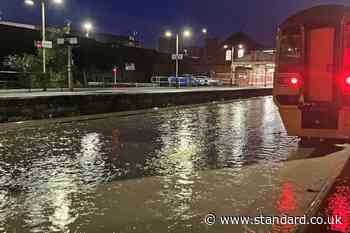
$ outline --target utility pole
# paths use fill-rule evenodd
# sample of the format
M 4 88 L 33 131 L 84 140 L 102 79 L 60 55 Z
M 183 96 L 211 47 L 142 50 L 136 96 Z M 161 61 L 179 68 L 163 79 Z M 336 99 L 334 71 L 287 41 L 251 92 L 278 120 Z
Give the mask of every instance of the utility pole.
M 118 69 L 117 71 L 117 66 L 114 66 L 113 70 L 114 80 L 114 84 L 116 88 L 117 82 L 117 73 Z
M 68 85 L 69 91 L 73 92 L 74 90 L 74 84 L 72 70 L 72 51 L 71 38 L 69 38 L 69 42 L 67 47 L 68 53 L 67 67 Z M 65 30 L 65 34 L 70 35 L 71 31 L 71 23 L 72 22 L 68 21 Z
M 45 40 L 46 42 L 46 7 L 45 0 L 41 0 L 42 16 L 42 38 L 43 44 Z M 46 50 L 44 45 L 43 47 L 43 72 L 45 75 L 46 71 Z
M 40 1 L 41 5 L 41 9 L 42 25 L 42 44 L 46 43 L 46 6 L 47 0 L 43 0 L 38 0 L 38 2 Z M 46 73 L 46 46 L 43 46 L 42 50 L 43 52 L 43 62 L 42 60 L 43 66 L 43 73 Z M 25 4 L 30 6 L 34 6 L 37 1 L 37 0 L 26 0 L 24 2 Z M 62 1 L 54 1 L 55 4 L 62 4 Z
M 234 69 L 234 64 L 235 54 L 234 56 L 235 49 L 234 45 L 232 45 L 231 54 L 231 86 L 233 86 L 234 82 L 233 82 L 235 74 Z
M 179 49 L 179 38 L 180 34 L 178 31 L 176 34 L 176 54 L 174 54 L 172 54 L 172 60 L 175 60 L 176 62 L 176 70 L 175 74 L 177 82 L 176 85 L 177 88 L 181 87 L 181 85 L 180 80 L 178 76 L 179 76 L 179 60 L 181 60 L 183 59 L 183 55 L 182 53 L 180 58 Z M 183 37 L 190 37 L 191 35 L 191 31 L 187 29 L 183 31 Z M 166 31 L 165 33 L 165 37 L 171 38 L 172 36 L 172 35 L 171 31 Z M 174 55 L 175 55 L 175 59 L 174 56 Z
M 74 85 L 72 71 L 72 46 L 70 45 L 68 45 L 68 64 L 67 68 L 68 73 L 68 77 L 69 91 L 73 92 L 74 90 Z
M 178 83 L 177 87 L 180 88 L 180 81 L 178 77 L 179 69 L 179 35 L 177 32 L 176 37 L 176 78 Z

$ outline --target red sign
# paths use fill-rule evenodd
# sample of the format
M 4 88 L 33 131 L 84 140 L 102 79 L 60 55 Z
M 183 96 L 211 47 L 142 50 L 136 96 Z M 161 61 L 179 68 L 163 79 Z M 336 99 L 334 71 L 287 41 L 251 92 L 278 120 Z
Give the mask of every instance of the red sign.
M 116 75 L 118 71 L 118 69 L 117 68 L 113 68 L 113 74 Z
M 35 46 L 38 48 L 43 48 L 43 44 L 42 41 L 35 41 Z

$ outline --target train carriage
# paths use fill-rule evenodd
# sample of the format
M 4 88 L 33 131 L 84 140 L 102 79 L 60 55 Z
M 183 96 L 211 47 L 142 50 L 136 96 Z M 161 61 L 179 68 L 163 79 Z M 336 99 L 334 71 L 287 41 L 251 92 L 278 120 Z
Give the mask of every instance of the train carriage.
M 282 120 L 289 135 L 302 137 L 302 139 L 321 138 L 350 139 L 350 7 L 335 5 L 324 5 L 305 10 L 292 16 L 280 25 L 278 35 L 277 58 L 277 66 L 274 83 L 274 100 L 279 109 Z

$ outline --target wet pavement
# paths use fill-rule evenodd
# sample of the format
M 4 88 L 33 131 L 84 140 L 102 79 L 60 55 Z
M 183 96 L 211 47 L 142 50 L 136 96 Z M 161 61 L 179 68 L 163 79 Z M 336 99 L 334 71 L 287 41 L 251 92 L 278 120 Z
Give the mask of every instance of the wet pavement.
M 330 217 L 334 219 L 338 216 L 341 218 L 341 223 L 312 225 L 308 225 L 300 229 L 300 233 L 350 233 L 350 161 L 347 161 L 341 173 L 334 182 L 331 187 L 327 194 L 323 199 L 321 204 L 317 212 L 314 216 L 319 217 L 326 219 Z
M 0 133 L 0 232 L 134 232 L 138 233 L 149 232 L 155 233 L 170 232 L 291 232 L 292 226 L 245 225 L 225 226 L 220 225 L 206 226 L 203 221 L 204 216 L 209 213 L 220 215 L 278 216 L 283 214 L 302 215 L 326 182 L 338 174 L 348 158 L 347 148 L 331 146 L 315 149 L 303 149 L 298 147 L 298 139 L 287 136 L 271 97 L 262 97 L 224 103 L 174 108 L 134 115 L 60 124 L 43 125 L 15 130 L 2 129 Z

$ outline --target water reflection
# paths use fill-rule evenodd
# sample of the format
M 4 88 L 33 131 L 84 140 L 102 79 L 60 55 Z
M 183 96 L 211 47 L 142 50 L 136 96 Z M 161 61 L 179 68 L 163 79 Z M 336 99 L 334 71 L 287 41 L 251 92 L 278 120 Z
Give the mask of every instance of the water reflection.
M 105 215 L 111 208 L 106 202 L 114 203 L 116 198 L 128 197 L 130 194 L 125 181 L 145 182 L 144 177 L 158 177 L 160 188 L 155 190 L 151 199 L 144 200 L 147 207 L 160 206 L 167 211 L 160 218 L 165 219 L 174 233 L 178 226 L 186 222 L 185 229 L 194 227 L 190 219 L 202 217 L 203 211 L 198 210 L 198 201 L 209 200 L 211 195 L 218 195 L 215 189 L 227 190 L 241 184 L 249 175 L 241 173 L 244 166 L 262 162 L 286 160 L 289 153 L 296 145 L 295 139 L 286 136 L 270 97 L 242 100 L 231 103 L 167 110 L 149 114 L 72 123 L 6 132 L 0 132 L 0 210 L 0 231 L 35 232 L 77 232 L 85 226 L 89 226 L 96 216 Z M 115 191 L 105 203 L 99 204 L 95 201 L 106 194 L 98 191 L 101 184 L 113 187 Z M 223 201 L 232 205 L 236 199 L 228 192 Z M 203 175 L 203 171 L 218 171 L 212 175 Z M 121 213 L 125 213 L 119 203 L 115 208 Z M 270 177 L 267 171 L 261 178 Z M 217 177 L 221 177 L 226 182 L 222 182 Z M 236 203 L 238 209 L 244 209 Z M 215 182 L 215 187 L 210 182 Z
M 325 216 L 332 220 L 330 225 L 330 229 L 337 232 L 346 233 L 350 231 L 350 186 L 340 185 L 336 187 L 336 190 L 333 195 L 329 197 L 328 201 L 328 205 L 325 210 Z M 342 218 L 341 219 L 341 223 L 339 224 L 334 221 L 338 217 Z
M 199 151 L 199 146 L 194 138 L 200 137 L 204 133 L 197 127 L 193 127 L 193 116 L 180 117 L 184 121 L 175 123 L 171 122 L 163 122 L 160 128 L 162 135 L 160 143 L 163 145 L 162 150 L 158 151 L 157 159 L 150 162 L 153 164 L 159 164 L 158 170 L 163 171 L 164 177 L 161 182 L 163 188 L 159 193 L 160 197 L 162 198 L 163 202 L 171 206 L 170 212 L 170 217 L 174 222 L 171 227 L 175 227 L 178 221 L 187 220 L 191 218 L 191 205 L 194 193 L 192 187 L 195 182 L 196 174 L 194 162 Z M 178 113 L 182 115 L 186 113 L 180 112 Z M 171 174 L 175 174 L 172 176 L 168 176 Z
M 282 184 L 282 188 L 279 200 L 277 204 L 278 216 L 282 218 L 282 217 L 287 216 L 297 216 L 296 212 L 298 209 L 298 204 L 296 196 L 297 196 L 296 191 L 295 185 L 292 181 L 287 181 Z M 293 232 L 295 225 L 289 224 L 283 223 L 285 224 L 274 225 L 272 229 L 272 232 L 287 233 Z

